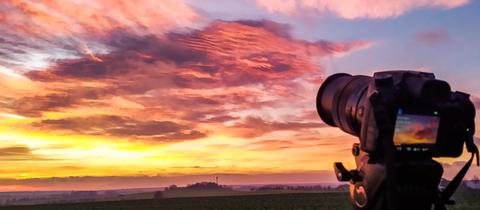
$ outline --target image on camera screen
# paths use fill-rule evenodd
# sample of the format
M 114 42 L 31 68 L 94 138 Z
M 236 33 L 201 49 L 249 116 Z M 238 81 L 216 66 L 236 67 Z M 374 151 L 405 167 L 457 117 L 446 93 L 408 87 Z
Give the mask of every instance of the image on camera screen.
M 438 116 L 415 115 L 411 114 L 405 114 L 399 109 L 395 126 L 395 130 L 393 139 L 395 146 L 403 145 L 426 144 L 435 144 L 436 142 L 439 124 L 440 120 Z

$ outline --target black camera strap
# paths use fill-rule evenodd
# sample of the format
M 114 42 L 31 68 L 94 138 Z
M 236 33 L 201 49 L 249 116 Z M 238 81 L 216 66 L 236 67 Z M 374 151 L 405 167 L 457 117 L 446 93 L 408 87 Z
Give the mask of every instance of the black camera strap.
M 467 148 L 470 153 L 471 153 L 471 157 L 463 167 L 441 193 L 438 200 L 435 204 L 435 210 L 446 210 L 445 204 L 451 204 L 452 202 L 450 199 L 457 189 L 458 188 L 469 169 L 475 157 L 476 157 L 477 166 L 480 166 L 479 157 L 479 151 L 475 144 L 473 144 L 473 138 L 471 144 L 467 144 Z

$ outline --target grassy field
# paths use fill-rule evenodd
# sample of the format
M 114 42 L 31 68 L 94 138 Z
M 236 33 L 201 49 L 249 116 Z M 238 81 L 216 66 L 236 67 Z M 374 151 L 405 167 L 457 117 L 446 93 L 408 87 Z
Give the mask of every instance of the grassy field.
M 475 190 L 461 186 L 456 192 L 453 197 L 456 202 L 456 205 L 448 207 L 449 210 L 480 210 L 480 189 Z
M 170 198 L 158 200 L 152 199 L 123 201 L 97 202 L 87 203 L 65 204 L 39 205 L 33 206 L 22 206 L 0 207 L 0 209 L 9 210 L 344 210 L 351 209 L 348 199 L 347 193 L 298 193 L 294 194 L 257 195 L 237 196 L 211 197 L 179 198 Z M 480 190 L 460 189 L 455 195 L 457 205 L 449 207 L 450 210 L 480 210 Z
M 349 204 L 346 202 L 348 198 L 346 193 L 305 193 L 303 194 L 288 194 L 266 195 L 233 196 L 217 197 L 176 198 L 156 200 L 151 199 L 147 200 L 116 201 L 108 202 L 68 204 L 43 205 L 31 206 L 4 207 L 0 209 L 9 210 L 308 210 L 318 209 L 333 210 L 343 210 L 349 209 Z

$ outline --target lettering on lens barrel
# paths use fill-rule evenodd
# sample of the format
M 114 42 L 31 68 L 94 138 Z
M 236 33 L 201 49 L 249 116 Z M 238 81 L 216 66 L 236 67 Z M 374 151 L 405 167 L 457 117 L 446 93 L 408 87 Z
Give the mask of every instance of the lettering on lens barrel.
M 445 205 L 455 203 L 449 199 L 460 183 L 475 157 L 478 165 L 478 150 L 473 140 L 475 129 L 475 108 L 467 93 L 452 90 L 446 81 L 436 79 L 433 73 L 410 71 L 387 71 L 374 73 L 373 77 L 367 76 L 353 76 L 345 73 L 335 74 L 327 78 L 319 89 L 317 97 L 317 110 L 320 117 L 327 125 L 338 127 L 343 131 L 359 138 L 359 143 L 354 144 L 352 150 L 357 168 L 353 170 L 347 170 L 342 163 L 335 163 L 334 168 L 338 181 L 350 181 L 350 195 L 354 209 L 369 210 L 401 210 L 405 209 L 428 210 L 434 205 L 436 210 L 446 209 Z M 472 156 L 465 166 L 442 192 L 438 186 L 443 173 L 442 165 L 431 158 L 436 157 L 457 157 L 462 155 L 464 144 Z

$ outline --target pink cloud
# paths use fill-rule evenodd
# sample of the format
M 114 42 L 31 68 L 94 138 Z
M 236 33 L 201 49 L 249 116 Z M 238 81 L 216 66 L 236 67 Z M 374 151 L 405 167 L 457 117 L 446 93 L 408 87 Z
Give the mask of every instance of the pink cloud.
M 443 29 L 435 29 L 431 30 L 418 32 L 415 36 L 416 41 L 424 44 L 431 45 L 443 44 L 449 41 L 450 38 L 447 30 Z
M 164 141 L 197 139 L 218 132 L 240 137 L 253 137 L 284 130 L 300 131 L 324 126 L 316 118 L 307 120 L 292 117 L 292 113 L 281 113 L 285 110 L 300 110 L 311 109 L 315 97 L 305 94 L 315 94 L 321 79 L 315 79 L 323 76 L 323 68 L 312 61 L 328 56 L 345 54 L 354 50 L 370 46 L 371 42 L 367 41 L 335 42 L 320 40 L 314 42 L 294 39 L 290 35 L 290 26 L 283 24 L 264 20 L 262 21 L 214 21 L 202 30 L 193 30 L 188 33 L 169 33 L 163 36 L 133 34 L 126 31 L 113 31 L 102 42 L 113 50 L 108 54 L 98 55 L 96 60 L 87 55 L 81 58 L 59 60 L 50 68 L 25 74 L 30 79 L 50 89 L 52 93 L 31 93 L 27 96 L 10 99 L 5 107 L 13 113 L 42 119 L 32 127 L 48 131 L 100 135 L 108 135 Z M 141 107 L 124 113 L 120 116 L 100 116 L 84 113 L 82 117 L 67 117 L 63 119 L 46 119 L 44 113 L 49 112 L 67 113 L 73 109 L 79 109 L 89 107 L 115 107 L 108 101 L 116 97 L 120 97 Z M 262 116 L 262 109 L 278 110 L 277 119 L 270 119 L 266 116 Z M 164 132 L 151 132 L 151 128 L 166 126 L 171 129 Z
M 13 28 L 17 33 L 21 32 L 36 36 L 69 36 L 79 34 L 86 34 L 94 32 L 100 33 L 110 31 L 117 28 L 129 28 L 136 32 L 162 33 L 176 26 L 189 26 L 198 16 L 191 8 L 182 1 L 172 0 L 155 1 L 149 0 L 134 1 L 122 0 L 94 0 L 86 2 L 71 0 L 43 0 L 37 1 L 15 0 L 6 0 L 1 3 L 5 9 L 1 19 L 4 28 Z
M 262 7 L 271 12 L 277 12 L 287 14 L 304 14 L 308 11 L 318 13 L 330 12 L 338 16 L 346 19 L 367 18 L 387 18 L 396 17 L 417 8 L 434 8 L 449 9 L 459 7 L 469 3 L 469 0 L 405 0 L 401 1 L 379 0 L 297 0 L 289 0 L 285 1 L 277 0 L 257 0 L 257 4 Z
M 194 26 L 200 16 L 182 0 L 164 0 L 160 1 L 148 0 L 131 1 L 127 0 L 95 0 L 87 1 L 65 0 L 41 0 L 37 1 L 19 0 L 2 0 L 0 4 L 0 28 L 2 32 L 0 40 L 0 55 L 9 55 L 8 59 L 0 57 L 0 65 L 17 68 L 21 70 L 41 69 L 50 65 L 52 60 L 57 60 L 88 55 L 93 60 L 101 61 L 97 55 L 108 53 L 112 49 L 102 43 L 102 39 L 113 31 L 118 30 L 127 30 L 131 33 L 140 35 L 149 34 L 161 35 L 172 30 Z

